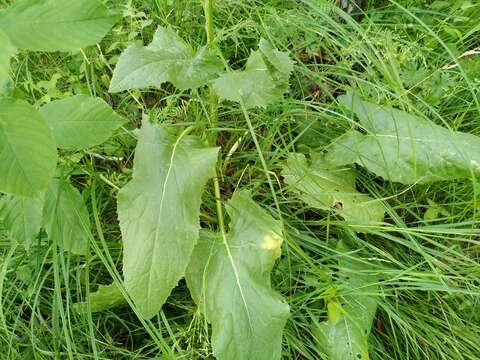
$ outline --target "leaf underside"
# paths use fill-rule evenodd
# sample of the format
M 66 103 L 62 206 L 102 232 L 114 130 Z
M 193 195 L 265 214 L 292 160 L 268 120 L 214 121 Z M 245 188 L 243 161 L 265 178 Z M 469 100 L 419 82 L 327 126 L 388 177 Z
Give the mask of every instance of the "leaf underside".
M 90 228 L 91 228 L 89 214 L 86 206 L 80 193 L 67 179 L 59 178 L 53 178 L 50 183 L 45 198 L 45 204 L 43 212 L 44 225 L 47 233 L 50 240 L 55 242 L 63 251 L 68 251 L 74 254 L 81 255 L 85 255 L 87 251 L 89 238 L 91 237 Z
M 116 114 L 102 99 L 90 97 L 85 95 L 77 95 L 64 99 L 51 102 L 43 106 L 40 110 L 46 121 L 53 131 L 56 141 L 58 147 L 67 150 L 80 150 L 89 148 L 102 143 L 108 139 L 114 131 L 126 122 L 126 119 Z
M 196 247 L 186 274 L 187 284 L 195 301 L 212 326 L 212 338 L 214 354 L 219 360 L 267 360 L 280 359 L 283 328 L 289 316 L 289 308 L 280 295 L 271 288 L 270 276 L 275 260 L 280 256 L 282 240 L 281 225 L 264 210 L 254 203 L 248 192 L 236 192 L 226 207 L 231 220 L 230 232 L 223 240 L 222 235 L 206 231 L 201 233 L 200 241 Z
M 9 194 L 33 197 L 44 191 L 55 171 L 57 160 L 57 153 L 54 138 L 51 130 L 47 125 L 41 115 L 32 106 L 25 102 L 6 98 L 0 98 L 0 192 Z
M 116 92 L 130 89 L 154 87 L 159 87 L 166 82 L 170 82 L 180 90 L 193 89 L 203 86 L 224 68 L 222 63 L 213 52 L 204 47 L 195 52 L 188 44 L 183 41 L 173 29 L 158 27 L 151 44 L 145 47 L 134 44 L 127 48 L 120 57 L 114 72 L 109 91 Z
M 405 184 L 424 183 L 430 183 L 435 181 L 468 178 L 480 175 L 480 138 L 471 134 L 452 131 L 436 124 L 429 120 L 419 118 L 399 110 L 366 102 L 354 95 L 340 96 L 340 102 L 353 111 L 358 117 L 361 125 L 368 133 L 363 134 L 356 130 L 352 130 L 340 138 L 332 145 L 327 157 L 329 161 L 337 165 L 356 163 L 366 168 L 375 174 L 387 180 Z
M 135 154 L 133 180 L 120 191 L 118 198 L 118 211 L 124 246 L 124 255 L 123 270 L 126 288 L 144 318 L 150 318 L 158 312 L 173 288 L 183 276 L 194 247 L 198 240 L 200 207 L 202 194 L 207 181 L 213 174 L 219 148 L 208 148 L 196 138 L 191 136 L 175 137 L 170 135 L 162 127 L 152 124 L 146 117 L 142 125 Z
M 313 332 L 319 344 L 319 348 L 328 355 L 331 360 L 369 360 L 368 341 L 378 302 L 378 276 L 371 273 L 371 268 L 366 262 L 359 259 L 353 254 L 343 253 L 340 258 L 338 265 L 338 291 L 342 296 L 342 301 L 338 306 L 343 310 L 340 314 L 322 323 L 314 325 Z
M 28 0 L 19 0 L 0 14 L 0 29 L 7 34 L 13 45 L 18 48 L 36 51 L 72 51 L 98 43 L 106 34 L 118 19 L 118 15 L 111 14 L 105 6 L 99 0 L 38 0 L 34 1 Z
M 0 198 L 0 221 L 4 226 L 12 240 L 19 244 L 21 244 L 27 249 L 33 244 L 40 231 L 42 221 L 43 197 L 31 197 L 7 195 Z
M 357 225 L 368 225 L 382 222 L 384 218 L 384 209 L 382 205 L 379 201 L 357 191 L 355 187 L 356 174 L 353 170 L 340 167 L 333 166 L 324 160 L 323 156 L 313 153 L 310 165 L 303 154 L 291 154 L 288 159 L 282 173 L 285 183 L 289 185 L 289 189 L 297 194 L 305 202 L 312 207 L 329 211 L 333 211 L 350 223 Z

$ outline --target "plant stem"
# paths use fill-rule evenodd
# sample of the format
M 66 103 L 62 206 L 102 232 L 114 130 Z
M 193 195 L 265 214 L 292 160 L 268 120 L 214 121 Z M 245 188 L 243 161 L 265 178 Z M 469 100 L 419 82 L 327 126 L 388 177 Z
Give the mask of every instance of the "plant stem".
M 214 186 L 214 191 L 216 202 L 216 206 L 219 230 L 223 238 L 225 238 L 226 231 L 225 230 L 225 225 L 221 195 L 218 173 L 217 169 L 215 167 L 213 180 Z M 212 47 L 214 46 L 214 29 L 213 16 L 214 0 L 203 0 L 203 6 L 205 17 L 205 26 L 207 37 L 207 46 Z M 213 89 L 210 86 L 210 119 L 211 127 L 215 127 L 218 120 L 218 99 Z M 217 138 L 215 132 L 208 137 L 209 146 L 216 146 Z

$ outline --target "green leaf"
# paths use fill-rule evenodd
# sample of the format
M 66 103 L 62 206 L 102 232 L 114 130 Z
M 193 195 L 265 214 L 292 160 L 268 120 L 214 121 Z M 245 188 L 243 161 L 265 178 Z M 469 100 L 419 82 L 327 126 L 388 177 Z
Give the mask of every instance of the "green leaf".
M 9 80 L 10 58 L 14 55 L 16 51 L 6 34 L 0 30 L 0 94 L 2 93 L 5 87 Z
M 6 98 L 0 98 L 0 192 L 15 195 L 34 196 L 45 190 L 55 171 L 57 160 L 57 155 L 55 143 L 51 129 L 47 125 L 41 115 L 32 106 L 25 102 Z
M 298 194 L 300 198 L 309 205 L 316 208 L 329 211 L 333 211 L 343 218 L 347 221 L 357 225 L 367 225 L 382 222 L 384 218 L 384 209 L 381 202 L 357 191 L 355 185 L 356 173 L 351 169 L 333 166 L 327 162 L 321 155 L 313 154 L 311 163 L 309 163 L 303 154 L 292 154 L 287 158 L 287 163 L 282 172 L 285 183 L 289 185 L 289 189 Z
M 258 107 L 265 107 L 280 100 L 285 90 L 282 86 L 279 86 L 263 58 L 261 51 L 253 51 L 248 58 L 245 70 L 227 73 L 224 74 L 214 81 L 213 86 L 220 99 L 238 102 L 243 102 L 247 108 Z
M 101 312 L 110 309 L 123 306 L 127 303 L 118 286 L 114 283 L 107 285 L 99 285 L 98 290 L 90 294 L 88 301 L 90 302 L 90 308 L 93 313 L 97 312 Z M 74 304 L 74 309 L 79 313 L 87 311 L 88 302 L 82 302 Z
M 9 37 L 15 47 L 35 51 L 70 51 L 96 44 L 100 41 L 119 18 L 118 16 L 110 13 L 100 0 L 19 0 L 0 14 L 0 27 Z
M 319 348 L 328 355 L 330 360 L 369 360 L 368 343 L 368 338 L 375 315 L 378 302 L 378 275 L 372 274 L 371 267 L 366 261 L 358 259 L 355 255 L 344 253 L 339 260 L 338 278 L 336 282 L 338 287 L 337 291 L 341 296 L 342 303 L 340 304 L 335 301 L 331 302 L 336 309 L 332 318 L 329 310 L 329 320 L 313 326 L 313 332 L 319 344 Z
M 23 245 L 27 249 L 33 244 L 41 228 L 43 204 L 43 196 L 35 197 L 36 198 L 20 196 L 7 195 L 0 198 L 0 222 L 2 222 L 10 237 L 16 242 Z
M 282 331 L 289 316 L 289 308 L 280 295 L 271 288 L 270 276 L 275 260 L 280 257 L 283 238 L 280 222 L 275 220 L 252 200 L 248 192 L 243 191 L 235 194 L 226 207 L 231 219 L 230 233 L 223 239 L 221 234 L 216 234 L 206 231 L 201 233 L 200 241 L 196 247 L 186 274 L 187 284 L 195 301 L 212 326 L 212 338 L 214 354 L 219 360 L 272 360 L 281 358 Z
M 294 62 L 290 57 L 288 52 L 282 52 L 274 49 L 268 41 L 262 38 L 259 43 L 259 48 L 265 57 L 274 67 L 281 75 L 285 76 L 288 81 L 288 76 L 293 72 Z
M 195 137 L 183 135 L 178 138 L 167 133 L 165 129 L 152 123 L 145 117 L 140 132 L 135 156 L 133 180 L 120 191 L 118 198 L 118 211 L 124 246 L 124 255 L 123 270 L 126 288 L 142 315 L 147 319 L 157 314 L 172 290 L 183 276 L 198 238 L 201 197 L 207 181 L 213 174 L 219 148 L 208 148 Z
M 54 101 L 47 104 L 40 109 L 41 114 L 43 115 L 48 125 L 52 128 L 58 147 L 67 150 L 82 150 L 102 143 L 108 139 L 114 131 L 126 122 L 126 119 L 118 115 L 111 109 L 109 105 L 99 98 L 95 98 L 84 95 L 79 95 L 60 100 Z
M 358 117 L 362 126 L 368 133 L 363 134 L 355 130 L 350 131 L 344 136 L 335 141 L 327 155 L 328 160 L 337 165 L 356 163 L 367 168 L 371 172 L 388 180 L 405 184 L 424 183 L 430 183 L 435 181 L 468 178 L 480 174 L 480 138 L 471 134 L 452 131 L 435 124 L 431 120 L 422 119 L 399 110 L 366 102 L 353 95 L 340 96 L 341 103 L 348 108 L 352 109 Z
M 130 89 L 154 87 L 158 87 L 166 82 L 170 82 L 181 90 L 192 89 L 203 86 L 217 74 L 223 70 L 222 62 L 212 51 L 204 47 L 195 52 L 188 44 L 183 41 L 173 29 L 160 27 L 159 26 L 150 45 L 145 47 L 134 44 L 127 48 L 121 56 L 118 62 L 112 78 L 109 91 L 116 92 Z
M 91 236 L 90 230 L 91 226 L 89 214 L 80 192 L 66 179 L 60 177 L 52 179 L 47 190 L 45 198 L 45 204 L 43 213 L 44 223 L 46 230 L 50 240 L 56 242 L 61 249 L 79 255 L 85 255 L 87 252 L 89 239 Z

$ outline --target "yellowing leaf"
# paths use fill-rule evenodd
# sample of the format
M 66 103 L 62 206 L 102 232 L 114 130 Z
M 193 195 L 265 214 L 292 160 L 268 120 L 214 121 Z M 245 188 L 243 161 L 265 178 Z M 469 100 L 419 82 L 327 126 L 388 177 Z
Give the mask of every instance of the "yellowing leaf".
M 480 174 L 480 138 L 467 133 L 451 131 L 428 120 L 419 118 L 399 110 L 366 102 L 353 95 L 340 97 L 340 102 L 345 106 L 352 109 L 358 117 L 362 126 L 367 131 L 366 135 L 354 130 L 337 140 L 332 146 L 327 156 L 328 160 L 334 164 L 341 165 L 356 163 L 367 168 L 371 172 L 388 180 L 405 184 L 426 183 L 442 180 L 447 180 L 472 177 Z
M 99 0 L 19 0 L 0 13 L 0 29 L 6 33 L 15 47 L 24 49 L 38 51 L 71 51 L 98 43 L 102 39 L 120 16 L 109 13 L 107 8 Z
M 181 39 L 175 31 L 170 28 L 159 27 L 156 32 L 150 45 L 145 47 L 134 44 L 127 48 L 118 61 L 110 86 L 110 92 L 117 92 L 125 90 L 139 88 L 158 87 L 166 82 L 170 82 L 181 90 L 200 87 L 204 85 L 223 69 L 223 65 L 217 56 L 211 51 L 204 47 L 195 52 L 190 46 Z
M 333 211 L 345 219 L 353 224 L 360 225 L 367 225 L 382 222 L 384 217 L 384 208 L 380 202 L 364 194 L 358 192 L 355 188 L 355 180 L 356 176 L 355 172 L 347 168 L 335 167 L 324 160 L 322 156 L 314 154 L 310 165 L 303 154 L 292 154 L 289 157 L 282 173 L 285 179 L 285 183 L 289 185 L 289 189 L 298 194 L 301 199 L 311 206 L 322 210 Z
M 123 270 L 126 288 L 144 318 L 150 318 L 158 312 L 172 290 L 183 276 L 198 238 L 201 197 L 207 181 L 213 174 L 219 148 L 208 148 L 197 138 L 190 136 L 174 137 L 160 126 L 151 124 L 148 119 L 144 119 L 140 132 L 135 156 L 133 180 L 120 191 L 118 198 L 118 211 L 124 246 Z
M 127 303 L 118 286 L 114 283 L 107 285 L 99 285 L 98 290 L 90 294 L 89 298 L 87 300 L 90 304 L 90 308 L 92 312 L 100 312 L 125 305 Z M 74 304 L 74 309 L 78 312 L 83 312 L 87 310 L 87 302 L 83 302 Z
M 83 95 L 79 95 L 60 100 L 50 102 L 42 107 L 40 111 L 49 126 L 52 128 L 56 141 L 58 147 L 67 150 L 82 150 L 102 143 L 110 137 L 113 131 L 126 122 L 126 119 L 116 114 L 103 100 Z
M 49 239 L 56 242 L 61 249 L 79 255 L 85 255 L 87 251 L 89 238 L 91 237 L 90 228 L 90 221 L 89 214 L 80 192 L 66 179 L 60 177 L 52 179 L 45 196 L 45 205 L 43 211 L 43 220 Z
M 355 255 L 344 253 L 340 258 L 339 263 L 337 285 L 337 292 L 341 297 L 342 301 L 341 305 L 334 302 L 337 311 L 333 312 L 329 311 L 329 320 L 313 326 L 313 332 L 319 344 L 320 350 L 328 355 L 330 360 L 369 360 L 368 338 L 376 311 L 378 300 L 378 277 L 372 273 L 370 266 L 363 260 L 358 259 Z M 341 311 L 338 311 L 338 306 L 341 306 Z
M 290 59 L 287 53 L 281 52 L 272 48 L 269 43 L 262 39 L 260 43 L 260 50 L 251 52 L 244 70 L 235 72 L 225 73 L 215 80 L 213 86 L 220 99 L 222 99 L 239 102 L 243 102 L 247 108 L 258 107 L 264 107 L 281 99 L 283 95 L 288 89 L 288 78 L 290 73 L 293 69 L 293 63 Z M 263 55 L 268 59 L 272 66 L 270 68 L 265 61 Z
M 0 98 L 0 192 L 9 194 L 33 197 L 44 191 L 53 175 L 56 167 L 57 159 L 57 153 L 55 143 L 51 129 L 47 126 L 42 116 L 32 106 L 25 102 L 6 98 Z
M 280 255 L 283 238 L 279 221 L 274 220 L 267 212 L 254 203 L 248 192 L 236 192 L 227 206 L 231 221 L 230 231 L 224 240 L 221 234 L 215 234 L 207 231 L 203 232 L 193 254 L 186 275 L 187 284 L 195 301 L 212 326 L 212 338 L 214 354 L 219 360 L 273 360 L 281 358 L 281 345 L 283 328 L 289 316 L 289 308 L 280 295 L 271 288 L 270 275 L 275 261 Z

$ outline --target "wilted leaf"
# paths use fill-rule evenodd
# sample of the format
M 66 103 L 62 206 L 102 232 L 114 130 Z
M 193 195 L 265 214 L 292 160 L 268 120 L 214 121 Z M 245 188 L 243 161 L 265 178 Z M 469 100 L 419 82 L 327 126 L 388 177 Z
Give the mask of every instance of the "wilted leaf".
M 166 82 L 170 82 L 181 90 L 200 87 L 204 85 L 223 69 L 222 62 L 213 52 L 204 47 L 195 52 L 188 44 L 183 41 L 173 29 L 160 27 L 159 26 L 150 45 L 145 47 L 134 44 L 127 48 L 120 58 L 118 62 L 112 78 L 109 91 L 114 92 L 131 89 L 139 88 L 158 87 Z
M 158 312 L 173 288 L 183 276 L 198 238 L 201 197 L 207 181 L 213 174 L 219 148 L 208 148 L 200 140 L 191 136 L 175 137 L 170 135 L 160 126 L 151 124 L 148 119 L 144 119 L 140 132 L 135 156 L 133 180 L 120 191 L 118 199 L 118 211 L 124 246 L 124 261 L 123 270 L 126 288 L 144 318 L 150 318 Z
M 293 69 L 293 63 L 288 56 L 288 53 L 281 52 L 272 48 L 269 43 L 262 39 L 260 43 L 260 50 L 252 52 L 248 58 L 245 70 L 227 73 L 224 74 L 214 81 L 214 88 L 220 99 L 222 99 L 239 102 L 243 102 L 247 108 L 256 107 L 264 107 L 281 99 L 283 95 L 288 88 L 288 78 L 290 73 Z M 265 61 L 262 52 L 272 65 L 270 68 Z
M 57 155 L 55 143 L 51 129 L 47 125 L 41 115 L 32 106 L 25 102 L 0 97 L 0 192 L 14 195 L 35 196 L 45 190 L 55 170 L 57 161 Z
M 362 134 L 354 129 L 339 139 L 332 145 L 327 157 L 329 161 L 337 165 L 356 163 L 365 167 L 370 171 L 387 180 L 408 184 L 419 183 L 429 183 L 434 181 L 467 178 L 480 174 L 480 138 L 467 133 L 451 131 L 428 120 L 419 118 L 402 111 L 385 106 L 378 105 L 363 101 L 356 96 L 349 95 L 340 97 L 341 103 L 355 112 L 367 134 Z
M 2 222 L 10 237 L 15 241 L 28 249 L 34 242 L 40 231 L 42 220 L 43 200 L 43 196 L 33 197 L 7 195 L 0 198 L 0 222 Z
M 287 163 L 282 173 L 286 183 L 292 191 L 298 194 L 300 198 L 310 206 L 324 210 L 333 211 L 345 219 L 353 224 L 361 225 L 365 225 L 382 222 L 384 218 L 384 209 L 381 202 L 359 192 L 355 189 L 355 184 L 356 174 L 352 169 L 337 167 L 333 166 L 324 160 L 322 156 L 313 153 L 313 158 L 310 165 L 303 154 L 291 154 L 287 160 Z
M 9 38 L 0 29 L 0 94 L 3 91 L 8 81 L 9 77 L 10 62 L 10 58 L 15 54 L 15 49 L 11 43 Z
M 125 305 L 126 301 L 119 288 L 115 283 L 107 285 L 99 285 L 98 290 L 90 294 L 88 301 L 90 302 L 90 308 L 92 312 L 100 312 Z M 74 304 L 74 309 L 78 312 L 83 312 L 87 310 L 87 302 L 83 302 Z
M 368 339 L 378 303 L 378 277 L 372 273 L 371 268 L 365 260 L 360 260 L 353 254 L 344 253 L 340 258 L 338 266 L 337 293 L 341 295 L 341 303 L 332 302 L 337 310 L 333 318 L 329 316 L 329 320 L 313 326 L 313 332 L 319 344 L 319 348 L 328 355 L 330 360 L 369 360 Z
M 269 360 L 280 359 L 283 328 L 289 316 L 289 308 L 280 295 L 271 288 L 270 275 L 275 261 L 280 255 L 283 238 L 280 223 L 272 218 L 267 212 L 254 203 L 248 192 L 235 193 L 227 208 L 231 220 L 230 233 L 223 240 L 221 234 L 203 232 L 194 252 L 186 274 L 187 285 L 200 309 L 212 325 L 212 338 L 214 354 L 219 360 Z
M 38 51 L 70 51 L 96 44 L 100 41 L 119 18 L 119 16 L 110 13 L 106 7 L 99 0 L 19 0 L 0 14 L 0 29 L 7 34 L 14 46 L 24 49 Z
M 45 198 L 45 204 L 43 213 L 44 223 L 49 239 L 56 242 L 61 249 L 79 255 L 85 255 L 87 251 L 89 238 L 91 237 L 90 229 L 91 228 L 89 214 L 80 192 L 66 179 L 60 177 L 52 179 L 47 190 Z
M 83 95 L 78 95 L 51 102 L 42 107 L 40 111 L 49 126 L 52 128 L 56 141 L 58 147 L 67 150 L 82 150 L 102 143 L 108 139 L 116 129 L 126 122 L 126 119 L 118 115 L 100 98 L 95 98 Z

